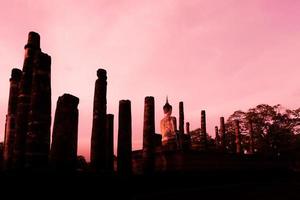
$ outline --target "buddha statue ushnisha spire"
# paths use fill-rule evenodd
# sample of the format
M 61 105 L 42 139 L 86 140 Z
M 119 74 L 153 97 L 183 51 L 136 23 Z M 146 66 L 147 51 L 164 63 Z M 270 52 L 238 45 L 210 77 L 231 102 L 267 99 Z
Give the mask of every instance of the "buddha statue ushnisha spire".
M 168 100 L 168 96 L 166 96 L 166 102 L 164 106 L 163 105 L 163 109 L 165 114 L 169 112 L 171 110 L 172 113 L 172 107 L 169 103 Z

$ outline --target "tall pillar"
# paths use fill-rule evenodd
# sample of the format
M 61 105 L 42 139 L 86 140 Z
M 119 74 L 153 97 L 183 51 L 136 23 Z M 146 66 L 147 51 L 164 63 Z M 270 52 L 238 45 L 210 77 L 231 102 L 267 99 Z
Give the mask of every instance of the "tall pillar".
M 114 115 L 112 114 L 107 114 L 106 119 L 106 123 L 105 142 L 106 146 L 105 165 L 105 172 L 111 173 L 114 172 L 114 146 L 113 142 L 114 128 Z
M 14 146 L 13 153 L 13 162 L 14 168 L 19 169 L 24 167 L 25 161 L 25 153 L 26 137 L 28 129 L 28 120 L 30 108 L 31 97 L 32 79 L 32 75 L 33 71 L 34 61 L 36 57 L 40 52 L 40 38 L 39 34 L 34 32 L 30 32 L 28 36 L 28 41 L 25 47 L 25 53 L 23 66 L 22 75 L 19 86 L 19 90 L 17 107 L 16 122 L 16 130 Z
M 117 162 L 117 166 L 118 174 L 123 175 L 130 175 L 132 172 L 132 131 L 131 110 L 131 102 L 128 100 L 120 100 L 119 103 L 119 114 L 118 121 L 119 119 L 118 129 L 118 133 Z
M 183 102 L 181 102 L 183 101 L 179 102 L 179 148 L 182 149 L 184 145 L 183 142 L 184 144 L 184 134 L 183 136 L 184 132 L 184 113 Z
M 240 138 L 241 140 L 240 136 L 239 123 L 239 121 L 237 120 L 234 121 L 235 129 L 235 139 L 236 149 L 236 153 L 239 154 L 241 153 L 241 143 Z
M 22 71 L 16 68 L 14 68 L 11 73 L 10 84 L 9 96 L 8 111 L 6 117 L 5 132 L 4 139 L 3 160 L 3 166 L 5 170 L 11 168 L 12 164 L 13 152 L 13 148 L 16 129 L 16 118 L 17 110 L 18 90 L 20 80 L 22 75 Z
M 55 115 L 54 123 L 53 128 L 52 141 L 50 155 L 50 162 L 51 166 L 58 170 L 75 170 L 76 168 L 77 155 L 78 137 L 78 109 L 77 107 L 79 103 L 79 98 L 69 94 L 64 94 L 58 98 Z
M 150 96 L 146 97 L 145 98 L 144 111 L 144 115 L 143 136 L 143 164 L 144 172 L 146 173 L 150 173 L 154 171 L 154 165 L 155 143 L 154 139 L 155 135 L 155 108 L 154 97 Z
M 93 124 L 92 128 L 91 147 L 91 165 L 93 169 L 99 172 L 104 170 L 105 166 L 105 154 L 106 146 L 105 142 L 106 124 L 106 117 L 107 109 L 106 105 L 107 103 L 106 97 L 107 89 L 107 75 L 106 70 L 102 69 L 98 69 L 97 72 L 97 76 L 98 78 L 95 83 L 94 99 L 93 114 Z
M 226 150 L 226 147 L 225 138 L 226 140 L 225 136 L 226 138 L 225 133 L 225 122 L 224 117 L 220 117 L 220 132 L 221 142 L 221 146 L 224 151 Z
M 184 134 L 184 113 L 183 102 L 179 102 L 179 132 L 182 134 Z
M 207 139 L 206 124 L 206 117 L 205 110 L 202 110 L 201 113 L 201 138 L 200 137 L 201 141 L 201 148 L 202 150 L 206 150 L 207 148 Z
M 28 129 L 26 137 L 26 147 L 25 151 L 26 163 L 26 167 L 33 168 L 47 167 L 48 163 L 48 159 L 50 148 L 50 138 L 51 116 L 51 57 L 43 53 L 39 53 L 34 61 L 33 73 L 32 80 L 31 99 L 29 116 L 28 121 Z
M 218 126 L 215 126 L 215 140 L 216 148 L 219 148 L 220 139 L 218 130 Z
M 253 125 L 251 120 L 249 120 L 249 148 L 250 146 L 249 150 L 249 154 L 253 154 L 254 152 L 254 145 L 253 130 Z

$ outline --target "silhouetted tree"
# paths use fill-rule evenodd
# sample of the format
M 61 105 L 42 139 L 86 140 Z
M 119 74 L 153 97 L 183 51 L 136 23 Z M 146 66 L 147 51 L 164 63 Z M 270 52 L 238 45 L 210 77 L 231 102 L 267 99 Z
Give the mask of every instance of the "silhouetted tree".
M 253 127 L 254 151 L 258 153 L 269 155 L 274 155 L 283 157 L 283 155 L 289 155 L 293 147 L 294 135 L 300 133 L 300 109 L 292 110 L 287 109 L 283 108 L 280 104 L 272 106 L 265 104 L 259 104 L 255 108 L 251 108 L 246 112 L 240 111 L 235 111 L 228 119 L 226 123 L 226 137 L 227 135 L 226 144 L 229 151 L 233 151 L 234 147 L 234 120 L 240 120 L 240 128 L 242 144 L 242 149 L 249 150 L 249 121 L 251 121 Z
M 246 133 L 246 126 L 245 128 L 246 122 L 246 113 L 240 110 L 236 111 L 228 118 L 226 123 L 225 124 L 225 130 L 226 128 L 225 135 L 225 146 L 227 150 L 227 151 L 232 153 L 235 152 L 235 128 L 234 121 L 237 120 L 240 122 L 239 127 L 240 125 L 241 140 L 244 136 L 245 131 Z M 244 149 L 244 144 L 243 139 L 241 143 L 242 149 Z

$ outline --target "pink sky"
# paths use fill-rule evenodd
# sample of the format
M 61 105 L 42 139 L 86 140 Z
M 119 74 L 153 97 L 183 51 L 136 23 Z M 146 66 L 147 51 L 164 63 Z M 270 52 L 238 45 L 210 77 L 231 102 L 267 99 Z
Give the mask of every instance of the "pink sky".
M 279 103 L 291 109 L 299 107 L 300 97 L 300 23 L 300 0 L 250 0 L 246 1 L 234 0 L 191 0 L 187 1 L 177 0 L 144 1 L 138 0 L 129 1 L 93 0 L 80 1 L 66 0 L 37 1 L 29 0 L 12 0 L 0 2 L 0 107 L 1 111 L 0 122 L 0 140 L 3 140 L 5 119 L 7 110 L 10 72 L 13 67 L 22 68 L 25 42 L 26 44 L 28 31 L 35 31 L 41 34 L 41 49 L 52 56 L 52 118 L 54 114 L 57 98 L 64 93 L 70 93 L 80 98 L 79 109 L 79 146 L 78 153 L 89 159 L 94 85 L 97 68 L 105 68 L 108 73 L 108 113 L 115 113 L 115 142 L 117 138 L 117 125 L 118 103 L 120 99 L 130 99 L 132 103 L 133 127 L 133 149 L 141 148 L 142 140 L 143 106 L 145 96 L 154 96 L 156 109 L 156 131 L 159 132 L 159 121 L 163 117 L 162 108 L 167 94 L 173 107 L 173 114 L 178 117 L 178 102 L 184 100 L 185 120 L 191 122 L 191 129 L 199 128 L 200 124 L 200 114 L 202 109 L 206 109 L 208 132 L 214 137 L 213 126 L 218 125 L 220 116 L 228 117 L 234 111 L 240 109 L 245 110 L 260 103 L 275 104 Z

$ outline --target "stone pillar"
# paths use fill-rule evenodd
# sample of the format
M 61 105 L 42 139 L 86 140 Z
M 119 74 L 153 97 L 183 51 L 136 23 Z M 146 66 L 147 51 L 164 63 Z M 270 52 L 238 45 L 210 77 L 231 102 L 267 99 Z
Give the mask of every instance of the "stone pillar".
M 219 148 L 220 139 L 218 131 L 218 126 L 215 126 L 215 140 L 216 148 Z
M 26 137 L 26 148 L 25 152 L 26 160 L 26 167 L 33 168 L 48 167 L 48 159 L 50 147 L 50 138 L 51 116 L 51 57 L 43 53 L 39 53 L 36 58 L 34 62 L 32 81 L 31 98 L 30 109 L 28 123 L 28 129 Z
M 235 139 L 236 149 L 236 153 L 239 154 L 241 153 L 241 143 L 240 139 L 241 141 L 240 134 L 239 125 L 239 121 L 237 120 L 234 121 L 235 131 Z
M 121 100 L 119 103 L 119 112 L 118 137 L 117 158 L 117 166 L 118 174 L 121 175 L 130 175 L 132 172 L 132 131 L 131 110 L 131 102 L 128 100 Z
M 183 136 L 184 132 L 184 113 L 183 102 L 179 102 L 179 148 L 182 149 L 184 145 L 183 142 L 184 144 L 184 134 Z
M 14 168 L 19 169 L 24 167 L 25 161 L 25 155 L 26 137 L 28 129 L 28 120 L 30 109 L 31 95 L 32 81 L 32 77 L 34 62 L 37 56 L 40 52 L 40 38 L 39 34 L 34 32 L 30 32 L 28 36 L 28 42 L 25 46 L 25 53 L 23 66 L 22 75 L 19 86 L 19 90 L 17 107 L 16 124 L 16 130 L 14 146 L 13 153 L 13 162 Z
M 251 120 L 249 120 L 249 154 L 253 154 L 254 152 L 254 145 L 253 130 L 253 125 Z
M 186 122 L 186 132 L 189 136 L 190 134 L 190 123 L 188 122 Z
M 150 96 L 149 97 L 145 97 L 144 111 L 144 115 L 143 136 L 143 164 L 144 172 L 146 173 L 150 173 L 154 171 L 154 165 L 155 143 L 154 139 L 155 135 L 155 108 L 154 97 Z
M 183 102 L 179 102 L 179 132 L 182 134 L 184 134 L 184 113 Z
M 22 71 L 18 69 L 14 68 L 11 73 L 10 84 L 9 96 L 8 111 L 6 116 L 5 131 L 4 139 L 3 160 L 3 166 L 5 170 L 11 168 L 12 164 L 13 152 L 13 148 L 16 129 L 16 118 L 17 110 L 18 90 L 20 80 L 22 75 Z
M 68 94 L 64 94 L 58 98 L 55 115 L 54 123 L 53 128 L 52 141 L 50 155 L 50 163 L 53 168 L 59 170 L 75 170 L 76 168 L 77 155 L 78 137 L 78 109 L 77 107 L 79 103 L 79 99 L 72 95 Z
M 106 70 L 102 69 L 98 69 L 97 72 L 97 76 L 98 78 L 95 83 L 94 99 L 93 114 L 93 124 L 92 128 L 91 147 L 91 165 L 94 170 L 98 172 L 103 171 L 105 167 L 105 151 L 107 147 L 106 146 L 105 142 L 106 124 L 106 118 L 107 108 L 106 106 L 107 102 L 106 98 L 107 86 L 107 79 Z
M 186 124 L 186 134 L 183 134 L 184 138 L 184 150 L 190 150 L 192 146 L 190 131 L 190 125 L 188 121 Z
M 105 154 L 106 152 L 105 159 L 105 172 L 112 173 L 114 172 L 114 146 L 113 142 L 114 136 L 113 138 L 114 132 L 114 115 L 112 114 L 107 114 L 106 118 L 106 122 L 105 143 L 106 147 Z
M 206 117 L 205 110 L 202 110 L 201 113 L 201 133 L 200 131 L 201 137 L 201 148 L 202 150 L 206 150 L 207 148 L 207 139 L 206 124 Z
M 220 131 L 219 129 L 220 133 L 221 141 L 221 146 L 224 151 L 226 150 L 226 145 L 225 138 L 226 140 L 225 136 L 226 138 L 225 131 L 225 122 L 224 117 L 220 117 Z

